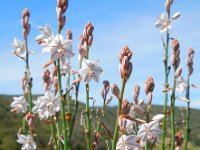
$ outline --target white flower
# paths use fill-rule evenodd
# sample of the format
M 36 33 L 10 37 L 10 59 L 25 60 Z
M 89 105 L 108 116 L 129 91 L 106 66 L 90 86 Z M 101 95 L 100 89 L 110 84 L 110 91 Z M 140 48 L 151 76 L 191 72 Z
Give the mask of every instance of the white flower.
M 135 130 L 136 125 L 135 122 L 128 119 L 126 119 L 126 125 L 125 129 L 126 127 L 126 132 L 129 134 L 134 132 Z
M 19 39 L 15 38 L 14 39 L 14 40 L 12 44 L 10 45 L 12 46 L 14 50 L 12 52 L 13 54 L 21 58 L 25 58 L 26 55 L 25 44 L 20 42 Z
M 51 59 L 52 61 L 56 61 L 56 60 L 60 59 L 63 64 L 65 64 L 67 58 L 67 61 L 69 61 L 70 57 L 74 56 L 74 54 L 72 48 L 72 40 L 67 39 L 65 40 L 62 35 L 58 34 L 52 41 L 48 46 L 49 50 L 51 53 Z
M 139 148 L 139 144 L 135 142 L 137 141 L 136 140 L 135 135 L 129 135 L 125 136 L 127 135 L 122 135 L 119 140 L 116 147 L 116 150 L 135 150 Z
M 49 52 L 50 50 L 47 46 L 50 44 L 54 37 L 52 33 L 51 28 L 49 24 L 46 24 L 44 28 L 40 26 L 38 28 L 41 33 L 41 34 L 37 36 L 35 40 L 40 44 L 44 46 L 45 46 L 42 52 L 45 53 L 45 52 Z
M 187 87 L 187 82 L 188 81 L 184 80 L 185 79 L 181 76 L 177 78 L 176 81 L 176 91 L 180 92 L 181 94 L 186 91 Z
M 18 113 L 23 112 L 21 113 L 26 113 L 28 105 L 28 103 L 25 98 L 24 96 L 19 96 L 21 97 L 13 97 L 13 101 L 14 100 L 10 105 L 13 109 L 10 111 L 16 111 Z
M 156 119 L 156 121 L 150 121 L 152 122 L 142 124 L 141 128 L 140 129 L 137 134 L 136 138 L 139 139 L 140 139 L 140 145 L 143 147 L 146 143 L 148 139 L 151 142 L 157 141 L 158 139 L 158 134 L 164 133 L 163 132 L 160 128 L 159 123 Z
M 155 120 L 160 121 L 166 116 L 164 114 L 159 114 L 155 115 L 152 119 L 152 120 L 157 121 Z
M 170 18 L 169 18 L 167 13 L 165 12 L 164 14 L 163 12 L 160 18 L 159 16 L 155 24 L 155 26 L 158 28 L 160 28 L 160 32 L 162 33 L 166 31 L 169 32 L 170 32 L 171 28 L 171 22 Z
M 171 24 L 173 20 L 175 20 L 180 17 L 181 13 L 180 12 L 176 12 L 172 17 L 171 20 L 169 17 L 167 12 L 165 12 L 161 14 L 161 17 L 158 17 L 158 18 L 155 24 L 155 27 L 160 28 L 160 32 L 162 33 L 166 31 L 169 32 L 170 32 L 171 28 Z
M 33 112 L 38 114 L 41 119 L 47 118 L 51 116 L 56 115 L 54 114 L 60 110 L 60 102 L 59 98 L 54 96 L 54 94 L 49 91 L 46 91 L 44 96 L 42 96 L 38 97 L 38 99 L 32 102 L 35 104 L 35 105 L 32 110 Z
M 91 60 L 83 59 L 82 62 L 82 67 L 79 71 L 79 73 L 83 75 L 83 78 L 85 82 L 90 82 L 91 78 L 92 79 L 97 82 L 99 81 L 99 77 L 101 73 L 102 74 L 103 73 L 103 69 L 99 66 L 98 65 L 98 60 L 93 62 L 89 61 Z
M 61 64 L 60 67 L 61 74 L 67 75 L 70 71 L 71 69 L 71 65 L 70 61 L 65 64 L 59 63 Z
M 18 134 L 18 138 L 17 142 L 21 144 L 22 144 L 21 150 L 35 150 L 36 149 L 36 145 L 34 141 L 33 142 L 33 138 L 29 135 L 27 135 L 27 136 L 22 134 Z

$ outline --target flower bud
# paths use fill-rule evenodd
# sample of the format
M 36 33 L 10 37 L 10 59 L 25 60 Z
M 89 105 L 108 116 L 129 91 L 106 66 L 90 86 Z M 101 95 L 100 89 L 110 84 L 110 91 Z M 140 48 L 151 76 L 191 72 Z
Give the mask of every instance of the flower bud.
M 73 35 L 70 29 L 68 29 L 66 33 L 67 39 L 68 39 L 72 40 L 73 36 Z
M 182 71 L 182 68 L 179 67 L 176 71 L 175 74 L 176 79 L 177 78 L 181 75 Z
M 121 114 L 126 115 L 128 115 L 130 111 L 131 106 L 129 102 L 127 101 L 129 100 L 123 100 L 122 104 L 121 108 L 122 106 L 122 110 Z
M 29 12 L 28 8 L 25 8 L 22 12 L 22 18 L 25 18 L 27 15 L 29 17 L 30 16 L 30 12 Z
M 103 86 L 105 87 L 103 87 L 106 95 L 107 95 L 110 89 L 110 84 L 108 80 L 104 80 L 103 82 Z
M 145 85 L 145 93 L 148 94 L 149 92 L 153 92 L 155 86 L 154 81 L 152 77 L 149 77 L 146 82 Z
M 179 41 L 177 39 L 173 39 L 172 42 L 172 48 L 175 52 L 180 46 Z
M 113 94 L 114 95 L 119 99 L 120 91 L 117 85 L 113 83 L 112 85 L 111 83 L 111 91 Z
M 66 112 L 65 115 L 66 122 L 70 122 L 71 120 L 71 113 L 70 112 Z
M 138 103 L 138 99 L 140 91 L 140 87 L 141 86 L 137 85 L 134 87 L 133 98 L 134 102 L 137 104 Z
M 110 96 L 110 97 L 106 99 L 105 105 L 108 105 L 112 100 L 112 96 Z
M 128 80 L 132 72 L 132 64 L 133 63 L 129 62 L 127 73 L 127 77 L 126 77 Z
M 152 92 L 149 92 L 147 96 L 148 101 L 148 105 L 151 105 L 152 104 L 152 100 L 153 96 Z

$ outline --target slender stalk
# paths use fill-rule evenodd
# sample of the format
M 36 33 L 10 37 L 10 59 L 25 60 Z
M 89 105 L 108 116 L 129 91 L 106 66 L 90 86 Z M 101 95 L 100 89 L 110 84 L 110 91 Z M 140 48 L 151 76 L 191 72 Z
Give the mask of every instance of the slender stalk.
M 147 124 L 149 122 L 149 118 L 151 109 L 151 104 L 148 103 L 147 109 L 146 118 Z M 148 140 L 145 146 L 145 150 L 148 150 L 149 145 Z
M 60 67 L 60 60 L 58 60 L 57 63 L 57 70 L 58 82 L 58 86 L 59 96 L 61 100 L 61 111 L 62 125 L 64 136 L 64 150 L 67 150 L 68 143 L 67 132 L 66 127 L 65 112 L 65 103 L 64 98 L 62 94 L 61 80 Z
M 169 83 L 168 82 L 169 75 L 168 64 L 168 55 L 169 51 L 168 53 L 169 47 L 169 39 L 170 35 L 169 32 L 167 32 L 166 37 L 166 43 L 164 44 L 165 54 L 165 58 L 163 62 L 164 62 L 165 78 L 165 83 L 166 87 L 167 87 Z M 163 125 L 162 130 L 164 131 L 162 135 L 162 150 L 165 150 L 165 139 L 167 131 L 166 125 L 167 123 L 166 119 L 167 117 L 166 111 L 167 113 L 168 99 L 168 91 L 166 91 L 165 94 L 164 112 L 165 115 L 163 119 Z M 168 12 L 168 16 L 170 19 L 170 12 Z
M 121 107 L 124 93 L 126 82 L 125 78 L 123 78 L 122 83 L 122 85 L 119 98 L 118 110 L 117 114 L 117 118 L 115 128 L 114 134 L 112 142 L 112 150 L 116 150 L 116 144 L 118 137 L 119 127 L 118 122 L 118 118 L 121 114 Z
M 105 103 L 105 98 L 104 100 L 103 107 L 102 107 L 100 115 L 98 118 L 98 122 L 97 126 L 96 131 L 99 132 L 101 120 L 102 116 L 105 111 L 106 106 Z
M 22 121 L 22 132 L 25 133 L 26 131 L 26 121 L 25 116 Z
M 90 150 L 91 150 L 91 119 L 89 107 L 89 83 L 86 83 L 86 87 L 85 85 L 86 89 L 86 119 L 87 125 L 86 136 L 87 140 L 86 138 L 87 145 L 87 149 Z M 90 58 L 89 57 L 89 48 L 87 44 L 86 45 L 86 59 Z
M 190 102 L 188 102 L 187 105 L 186 120 L 185 136 L 185 139 L 184 150 L 187 150 L 187 148 L 189 140 L 189 132 L 190 118 Z M 189 83 L 190 85 L 190 80 L 189 75 L 187 79 L 187 83 L 186 98 L 189 99 L 190 97 L 189 93 L 190 95 L 190 88 Z
M 59 119 L 59 115 L 60 114 L 56 113 L 56 125 L 55 123 L 57 132 L 58 140 L 57 142 L 59 143 L 59 149 L 63 150 L 63 146 L 61 140 L 60 141 L 61 133 L 60 124 Z
M 55 130 L 54 125 L 52 122 L 50 125 L 51 131 L 55 145 L 56 149 L 58 149 L 57 138 L 56 139 L 56 134 Z
M 28 92 L 29 106 L 29 111 L 31 114 L 32 110 L 32 95 L 31 88 L 32 84 L 31 86 L 32 83 L 30 82 L 32 82 L 30 78 L 30 74 L 29 61 L 29 55 L 28 44 L 27 40 L 25 40 L 25 44 L 26 54 L 26 68 L 25 66 L 26 70 L 26 76 L 28 76 Z
M 176 79 L 175 75 L 176 69 L 174 69 L 174 76 L 173 89 L 171 97 L 171 131 L 172 129 L 171 134 L 171 150 L 174 150 L 175 148 L 175 138 L 174 140 L 175 136 L 175 123 L 174 125 L 175 119 L 175 99 L 176 99 L 175 95 L 176 83 Z
M 76 87 L 75 99 L 74 110 L 72 118 L 72 121 L 70 122 L 69 135 L 69 144 L 68 148 L 70 149 L 71 136 L 72 136 L 73 131 L 75 123 L 75 121 L 78 109 L 79 103 L 78 98 L 79 94 L 79 90 L 80 82 L 76 85 L 75 89 Z M 81 68 L 81 62 L 80 60 L 79 68 Z M 82 76 L 78 75 L 79 78 Z

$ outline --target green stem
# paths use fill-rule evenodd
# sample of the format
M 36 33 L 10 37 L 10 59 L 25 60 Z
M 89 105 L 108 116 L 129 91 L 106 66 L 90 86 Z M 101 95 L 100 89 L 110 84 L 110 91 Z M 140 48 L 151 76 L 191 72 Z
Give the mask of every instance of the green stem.
M 189 138 L 189 132 L 190 118 L 190 102 L 188 102 L 187 105 L 186 120 L 185 136 L 185 139 L 184 150 L 188 150 L 187 149 Z M 190 81 L 189 77 L 188 75 L 187 83 L 186 98 L 189 99 L 190 98 L 189 93 L 190 95 L 190 85 L 189 87 Z
M 122 83 L 122 85 L 119 98 L 118 110 L 117 114 L 117 118 L 115 128 L 114 134 L 112 142 L 112 150 L 116 150 L 116 144 L 118 137 L 119 127 L 118 123 L 118 119 L 121 114 L 121 107 L 124 93 L 126 82 L 125 78 L 123 78 Z
M 31 88 L 32 84 L 31 86 L 32 83 L 30 82 L 32 82 L 30 78 L 30 74 L 29 61 L 29 55 L 28 44 L 27 40 L 25 40 L 25 44 L 26 54 L 26 78 L 28 75 L 28 82 L 27 80 L 28 84 L 28 92 L 29 106 L 29 111 L 31 114 L 32 110 L 32 95 Z
M 87 127 L 86 132 L 86 136 L 87 140 L 86 138 L 87 145 L 87 149 L 90 150 L 91 150 L 91 119 L 89 107 L 89 83 L 86 83 L 86 87 L 85 85 L 86 89 L 86 119 L 87 125 L 86 129 Z M 89 47 L 86 43 L 86 59 L 89 59 Z
M 67 134 L 66 126 L 65 113 L 65 102 L 64 98 L 62 94 L 61 80 L 60 67 L 60 60 L 58 60 L 57 63 L 57 69 L 58 83 L 58 87 L 59 95 L 61 102 L 61 110 L 62 126 L 64 134 L 64 150 L 67 150 L 68 143 Z
M 87 136 L 87 149 L 90 150 L 91 150 L 91 120 L 89 106 L 89 85 L 87 82 L 86 87 L 86 111 L 87 125 L 86 138 Z
M 78 97 L 79 90 L 80 82 L 76 85 L 75 89 L 76 88 L 75 98 L 74 111 L 73 115 L 72 120 L 70 123 L 69 134 L 69 144 L 68 148 L 70 149 L 71 138 L 73 131 L 75 123 L 75 121 L 78 109 L 79 104 Z M 80 60 L 79 68 L 81 68 L 81 62 Z M 82 76 L 78 75 L 79 78 Z
M 104 101 L 103 106 L 101 110 L 100 115 L 98 118 L 98 122 L 97 126 L 96 131 L 99 132 L 101 119 L 103 114 L 105 111 L 106 106 L 105 103 L 105 98 Z
M 151 109 L 151 104 L 148 104 L 147 109 L 146 118 L 147 124 L 149 122 L 149 118 Z M 147 140 L 145 147 L 145 150 L 148 150 L 149 144 Z
M 54 125 L 52 122 L 50 125 L 51 131 L 55 145 L 56 149 L 58 149 L 57 138 L 56 139 L 56 134 L 55 130 Z
M 175 95 L 176 83 L 176 79 L 175 75 L 176 69 L 174 69 L 174 76 L 173 89 L 171 97 L 171 129 L 172 127 L 171 131 L 172 129 L 171 134 L 171 150 L 174 150 L 175 148 L 175 138 L 174 140 L 175 136 L 175 122 L 174 124 L 175 120 L 175 97 L 176 99 Z
M 56 124 L 55 122 L 57 133 L 58 141 L 57 141 L 59 144 L 59 149 L 63 150 L 63 146 L 61 140 L 60 141 L 61 133 L 60 125 L 59 118 L 59 114 L 57 111 L 56 116 Z
M 166 111 L 167 113 L 168 99 L 168 91 L 165 92 L 165 97 L 164 112 L 165 115 L 163 121 L 163 126 L 162 130 L 164 131 L 162 135 L 162 150 L 165 150 L 165 139 L 167 131 L 166 125 L 167 123 L 166 118 L 167 120 L 167 115 Z M 166 84 L 165 88 L 166 87 L 169 85 L 168 80 L 169 75 L 168 66 L 168 57 L 169 41 L 169 33 L 167 32 L 166 40 L 165 51 L 164 68 L 165 66 L 165 86 Z

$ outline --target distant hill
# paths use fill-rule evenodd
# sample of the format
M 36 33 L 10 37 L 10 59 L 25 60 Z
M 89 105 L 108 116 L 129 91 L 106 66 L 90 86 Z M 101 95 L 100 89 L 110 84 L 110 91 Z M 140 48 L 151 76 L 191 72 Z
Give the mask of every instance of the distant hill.
M 22 114 L 10 113 L 10 104 L 12 100 L 12 96 L 2 95 L 0 95 L 0 150 L 18 150 L 20 149 L 20 145 L 16 143 L 17 138 L 17 134 L 19 129 L 22 124 Z M 200 110 L 195 109 L 191 109 L 191 135 L 190 137 L 191 141 L 189 145 L 189 149 L 192 150 L 200 150 Z M 82 126 L 80 126 L 80 116 L 81 112 L 84 108 L 84 104 L 80 102 L 74 133 L 72 137 L 72 149 L 75 150 L 84 150 L 86 146 L 85 145 L 84 137 L 85 137 L 84 131 Z M 47 123 L 37 120 L 37 124 L 36 133 L 38 133 L 36 140 L 37 145 L 39 150 L 46 150 L 51 148 L 47 145 L 49 141 L 50 135 L 49 125 Z M 108 107 L 108 108 L 103 119 L 103 121 L 112 134 L 114 127 L 116 115 L 117 110 L 116 107 Z M 182 121 L 182 115 L 185 115 L 184 110 L 180 110 L 179 108 L 176 108 L 176 122 L 178 122 L 177 127 L 181 128 L 183 126 L 180 124 Z M 102 130 L 101 131 L 102 135 L 101 139 L 102 139 L 99 146 L 99 150 L 103 150 L 106 149 L 105 146 L 105 140 L 109 139 L 109 137 L 106 131 Z M 152 114 L 162 113 L 163 107 L 157 105 L 153 105 L 152 110 Z M 170 128 L 170 119 L 168 123 L 168 124 Z M 98 108 L 94 108 L 95 111 Z M 159 147 L 155 148 L 159 150 Z

